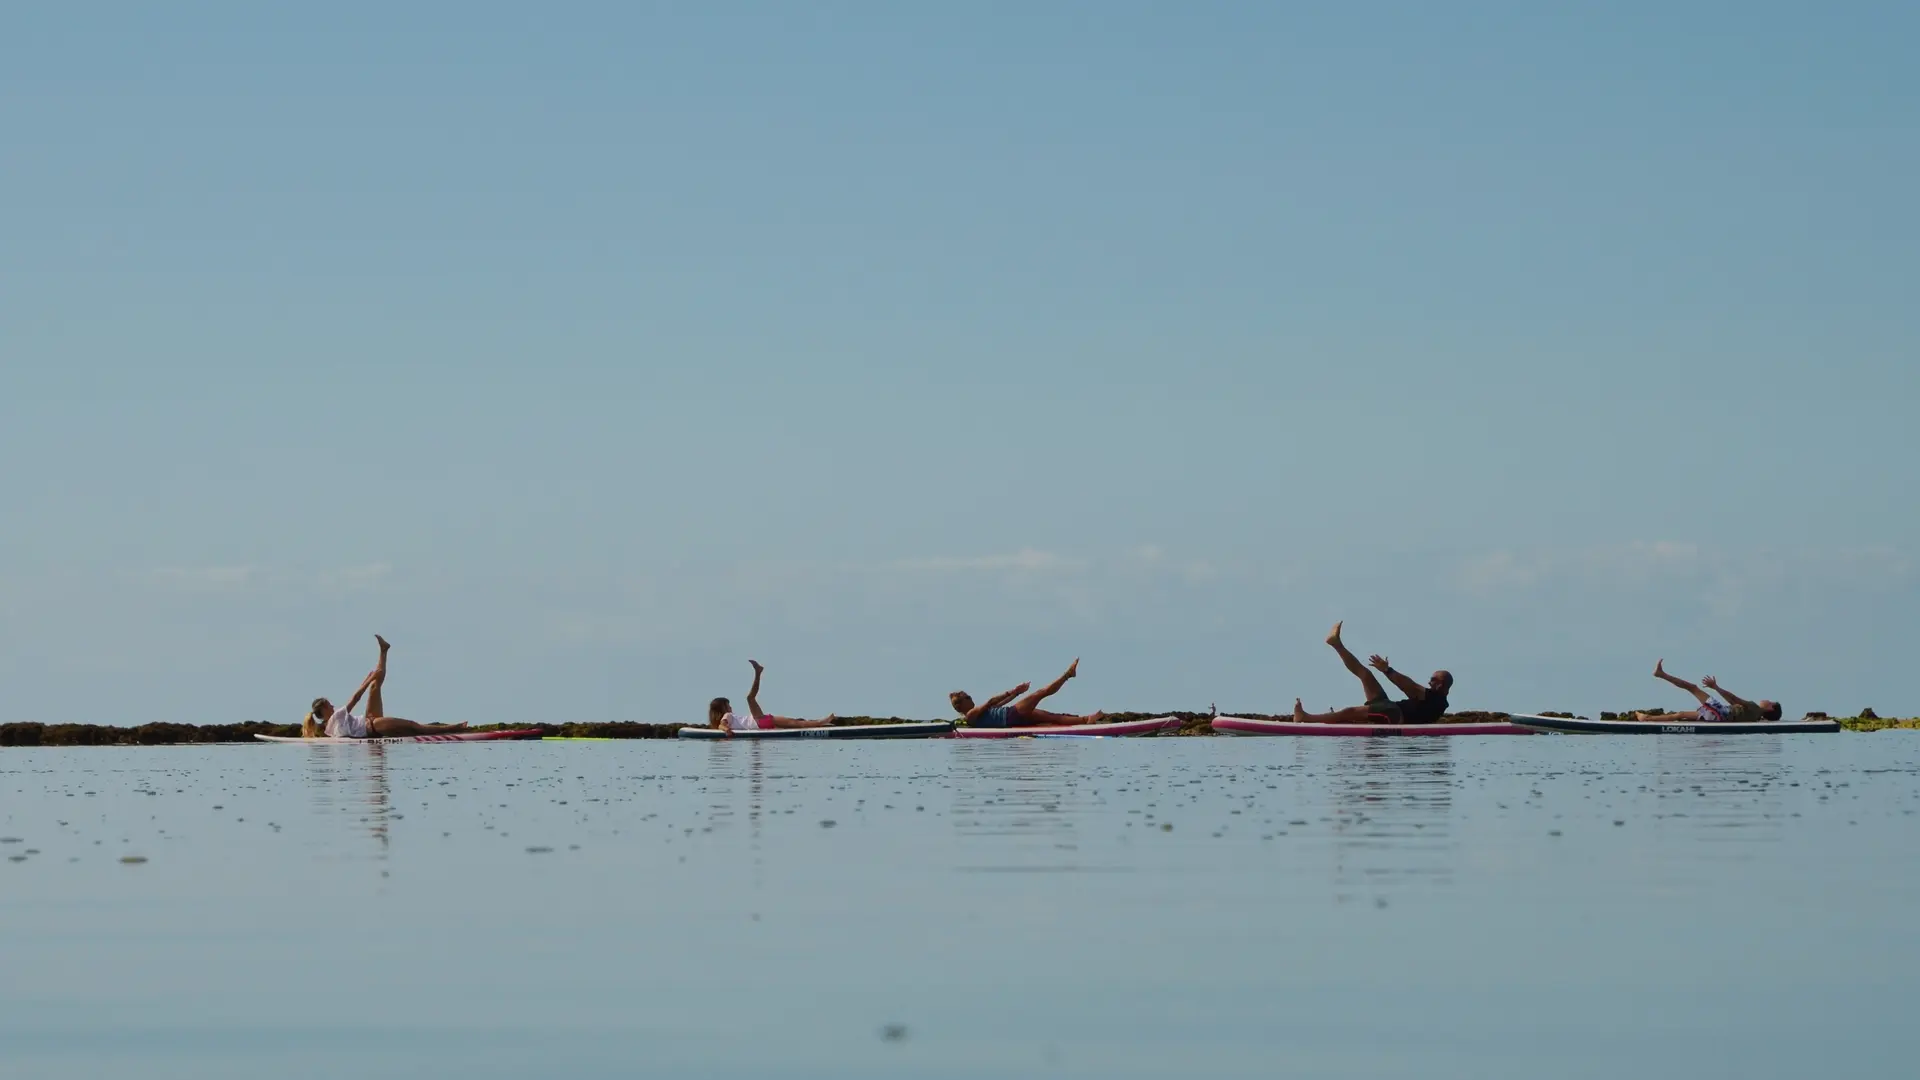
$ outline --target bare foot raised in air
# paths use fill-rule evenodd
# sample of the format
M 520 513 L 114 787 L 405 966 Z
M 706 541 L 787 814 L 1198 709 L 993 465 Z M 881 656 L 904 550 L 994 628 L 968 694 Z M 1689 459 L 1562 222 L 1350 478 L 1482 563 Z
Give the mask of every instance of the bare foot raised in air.
M 1664 670 L 1664 661 L 1663 658 L 1656 661 L 1656 666 L 1653 673 L 1654 678 L 1666 678 L 1666 673 Z
M 749 663 L 757 675 L 763 673 L 764 667 L 757 660 L 749 659 Z
M 1295 722 L 1303 723 L 1307 722 L 1307 714 L 1300 699 L 1296 697 L 1293 712 Z
M 1328 645 L 1338 648 L 1343 644 L 1341 635 L 1342 631 L 1343 621 L 1336 622 L 1325 640 Z
M 383 636 L 376 634 L 375 636 L 380 652 L 385 653 L 391 648 L 390 644 Z
M 1070 679 L 1077 677 L 1077 670 L 1079 659 L 1080 658 L 1076 657 L 1064 674 L 1063 678 Z

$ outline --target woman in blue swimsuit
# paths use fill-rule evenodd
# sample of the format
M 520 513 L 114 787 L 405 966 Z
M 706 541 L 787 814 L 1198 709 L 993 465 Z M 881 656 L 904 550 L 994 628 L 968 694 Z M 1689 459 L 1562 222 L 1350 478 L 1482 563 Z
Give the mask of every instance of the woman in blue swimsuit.
M 1038 709 L 1039 704 L 1062 689 L 1067 682 L 1077 676 L 1078 657 L 1064 674 L 1041 690 L 1023 697 L 1031 684 L 1024 682 L 977 705 L 966 691 L 956 691 L 950 694 L 950 703 L 970 727 L 1009 728 L 1092 724 L 1100 722 L 1105 714 L 1099 711 L 1086 715 L 1061 714 Z

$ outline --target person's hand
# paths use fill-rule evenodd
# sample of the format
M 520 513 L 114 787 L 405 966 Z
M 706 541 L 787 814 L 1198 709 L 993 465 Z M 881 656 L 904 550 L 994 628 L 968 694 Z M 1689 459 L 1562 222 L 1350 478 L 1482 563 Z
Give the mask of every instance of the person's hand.
M 1719 685 L 1714 675 L 1707 675 L 1702 678 L 1702 684 L 1707 687 L 1717 690 L 1719 689 Z
M 1378 654 L 1375 654 L 1369 657 L 1369 665 L 1384 673 L 1390 671 L 1391 666 L 1387 658 Z

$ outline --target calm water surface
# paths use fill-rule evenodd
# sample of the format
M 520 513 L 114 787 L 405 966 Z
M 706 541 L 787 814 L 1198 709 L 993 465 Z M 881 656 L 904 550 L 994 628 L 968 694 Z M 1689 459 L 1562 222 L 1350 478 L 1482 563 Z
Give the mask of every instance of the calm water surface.
M 1891 734 L 1769 738 L 1201 739 L 769 744 L 617 743 L 0 749 L 0 1076 L 29 1077 L 1013 1076 L 1804 1077 L 1915 1075 L 1920 871 L 1920 737 Z

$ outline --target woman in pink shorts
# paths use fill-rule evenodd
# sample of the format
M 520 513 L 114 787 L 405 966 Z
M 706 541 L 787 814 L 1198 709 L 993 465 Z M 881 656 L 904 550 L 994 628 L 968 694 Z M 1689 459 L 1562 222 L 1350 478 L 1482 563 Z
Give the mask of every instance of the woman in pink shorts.
M 820 720 L 809 720 L 773 715 L 765 712 L 758 703 L 757 696 L 764 668 L 756 660 L 748 660 L 754 671 L 754 678 L 746 699 L 749 714 L 742 716 L 733 711 L 729 699 L 721 696 L 713 699 L 709 707 L 709 727 L 729 732 L 786 728 L 810 728 L 831 726 L 836 718 L 832 713 Z

